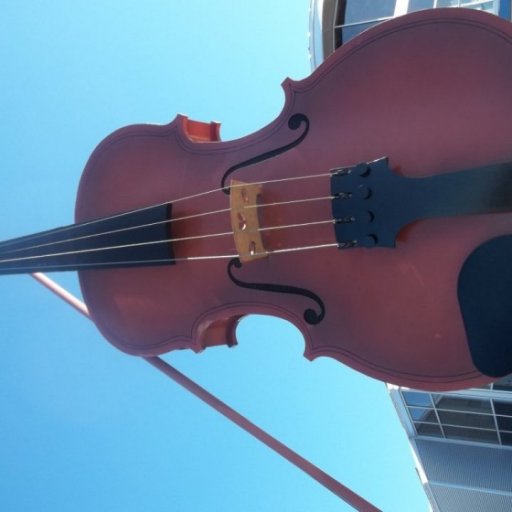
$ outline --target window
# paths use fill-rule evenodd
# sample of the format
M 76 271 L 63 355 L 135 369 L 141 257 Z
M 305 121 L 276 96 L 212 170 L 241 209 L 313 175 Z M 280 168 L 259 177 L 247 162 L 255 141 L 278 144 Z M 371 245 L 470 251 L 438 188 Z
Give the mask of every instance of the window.
M 498 401 L 494 401 L 494 406 L 496 413 L 496 414 L 503 415 L 512 416 L 512 403 L 508 402 Z
M 494 429 L 495 427 L 494 419 L 492 415 L 484 415 L 480 414 L 442 411 L 438 411 L 439 419 L 443 425 L 449 425 L 471 427 L 489 429 Z
M 373 0 L 349 0 L 346 2 L 344 23 L 348 24 L 364 22 L 381 18 L 391 17 L 394 15 L 396 0 L 381 0 L 377 1 Z
M 482 399 L 470 397 L 436 394 L 418 391 L 400 390 L 411 420 L 418 436 L 441 437 L 483 443 L 500 444 L 504 446 L 512 446 L 512 402 L 501 400 Z
M 432 395 L 433 400 L 438 409 L 451 410 L 470 412 L 479 412 L 492 413 L 492 408 L 490 400 L 484 400 L 472 399 L 442 395 Z
M 356 36 L 360 33 L 383 20 L 393 17 L 396 5 L 396 0 L 347 0 L 344 4 L 340 1 L 341 7 L 340 14 L 335 27 L 335 43 L 336 47 L 348 41 Z
M 451 439 L 456 439 L 472 441 L 479 442 L 486 442 L 496 444 L 500 443 L 499 442 L 496 431 L 488 430 L 470 429 L 455 427 L 449 427 L 443 428 L 446 438 Z
M 434 6 L 434 0 L 409 0 L 408 12 L 413 12 L 419 10 L 433 8 Z
M 502 433 L 501 436 L 501 441 L 503 445 L 512 446 L 512 433 Z
M 437 0 L 437 4 L 436 7 L 459 7 L 472 8 L 480 10 L 484 10 L 492 12 L 494 11 L 494 7 L 497 2 L 494 0 Z
M 363 31 L 384 20 L 404 14 L 426 9 L 446 7 L 461 7 L 482 10 L 509 18 L 510 14 L 510 8 L 505 12 L 506 1 L 492 0 L 369 0 L 339 0 L 340 9 L 335 25 L 335 41 L 336 47 L 350 40 Z
M 437 417 L 433 409 L 413 407 L 409 407 L 409 412 L 413 421 L 419 421 L 423 422 L 436 423 L 438 422 Z
M 436 425 L 425 423 L 414 423 L 415 428 L 418 434 L 421 435 L 439 437 L 444 437 L 440 427 Z
M 498 416 L 497 417 L 497 422 L 499 429 L 505 431 L 510 431 L 512 434 L 512 417 Z
M 472 8 L 480 10 L 484 10 L 496 14 L 498 14 L 499 1 L 495 0 L 408 0 L 408 7 L 407 12 L 412 12 L 424 9 L 434 8 L 457 7 Z
M 408 391 L 403 391 L 402 393 L 406 404 L 413 406 L 428 407 L 432 407 L 432 402 L 430 396 L 431 395 L 427 393 Z

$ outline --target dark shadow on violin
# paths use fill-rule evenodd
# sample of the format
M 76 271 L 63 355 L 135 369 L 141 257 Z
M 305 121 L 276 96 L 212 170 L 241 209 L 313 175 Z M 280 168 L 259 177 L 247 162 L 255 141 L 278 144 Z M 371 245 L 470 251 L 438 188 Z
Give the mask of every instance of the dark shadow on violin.
M 484 374 L 493 377 L 501 377 L 512 373 L 512 273 L 509 268 L 512 258 L 512 235 L 495 238 L 481 245 L 471 253 L 465 262 L 459 275 L 458 286 L 458 296 L 468 340 L 469 349 L 475 367 Z

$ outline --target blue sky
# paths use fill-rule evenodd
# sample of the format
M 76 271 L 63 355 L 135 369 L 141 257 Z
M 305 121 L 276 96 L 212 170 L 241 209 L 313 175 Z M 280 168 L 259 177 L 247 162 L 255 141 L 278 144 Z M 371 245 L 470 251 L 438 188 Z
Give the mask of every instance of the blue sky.
M 87 157 L 101 139 L 118 127 L 139 122 L 168 123 L 178 112 L 203 121 L 221 120 L 223 140 L 240 137 L 266 125 L 280 113 L 284 99 L 280 84 L 285 77 L 304 78 L 310 73 L 308 54 L 308 2 L 295 0 L 238 2 L 195 0 L 144 1 L 112 0 L 19 0 L 0 0 L 0 118 L 2 187 L 0 193 L 1 239 L 72 223 L 76 188 Z M 0 509 L 11 512 L 50 511 L 257 511 L 324 512 L 353 510 L 325 489 L 139 359 L 122 354 L 102 338 L 91 323 L 59 301 L 28 276 L 6 276 L 0 286 L 2 366 L 0 373 Z M 169 362 L 285 443 L 385 511 L 427 511 L 427 501 L 417 477 L 406 437 L 383 385 L 324 357 L 311 363 L 302 357 L 303 341 L 295 327 L 271 318 L 251 317 L 240 323 L 237 348 L 212 348 L 199 355 L 184 351 L 166 356 Z M 79 295 L 75 274 L 52 275 L 59 282 Z

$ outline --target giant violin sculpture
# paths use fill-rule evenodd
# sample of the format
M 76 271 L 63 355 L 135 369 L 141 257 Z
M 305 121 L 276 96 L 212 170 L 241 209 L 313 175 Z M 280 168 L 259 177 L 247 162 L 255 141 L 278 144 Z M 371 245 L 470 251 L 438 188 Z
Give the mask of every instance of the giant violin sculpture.
M 237 320 L 250 313 L 271 314 L 292 321 L 304 334 L 307 357 L 329 356 L 375 378 L 410 387 L 441 390 L 480 385 L 512 371 L 511 269 L 512 199 L 512 25 L 492 15 L 460 9 L 442 9 L 412 14 L 378 25 L 342 47 L 304 81 L 284 81 L 286 100 L 281 114 L 264 129 L 238 140 L 220 142 L 218 123 L 202 123 L 179 116 L 167 126 L 135 125 L 117 130 L 97 146 L 84 169 L 76 204 L 76 225 L 0 243 L 1 273 L 78 269 L 83 296 L 97 326 L 108 340 L 127 353 L 149 356 L 184 347 L 197 351 L 215 344 L 234 344 Z

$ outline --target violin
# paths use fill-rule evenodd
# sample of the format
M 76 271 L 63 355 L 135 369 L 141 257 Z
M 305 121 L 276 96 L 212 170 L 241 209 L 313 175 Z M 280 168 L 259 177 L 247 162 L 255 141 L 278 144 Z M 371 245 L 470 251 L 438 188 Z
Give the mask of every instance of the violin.
M 83 296 L 94 322 L 106 339 L 126 353 L 148 357 L 181 348 L 198 352 L 213 345 L 236 345 L 236 324 L 247 314 L 275 315 L 296 325 L 304 336 L 307 359 L 326 355 L 374 378 L 399 385 L 438 391 L 483 385 L 512 371 L 512 321 L 509 316 L 511 274 L 508 264 L 512 249 L 512 141 L 509 122 L 512 117 L 512 25 L 496 16 L 465 9 L 440 9 L 418 12 L 382 23 L 344 45 L 303 81 L 284 80 L 285 104 L 277 118 L 261 130 L 237 140 L 220 141 L 220 124 L 195 121 L 179 114 L 169 125 L 134 124 L 115 131 L 97 146 L 85 166 L 76 199 L 75 224 L 0 243 L 0 274 L 71 270 L 78 271 Z

